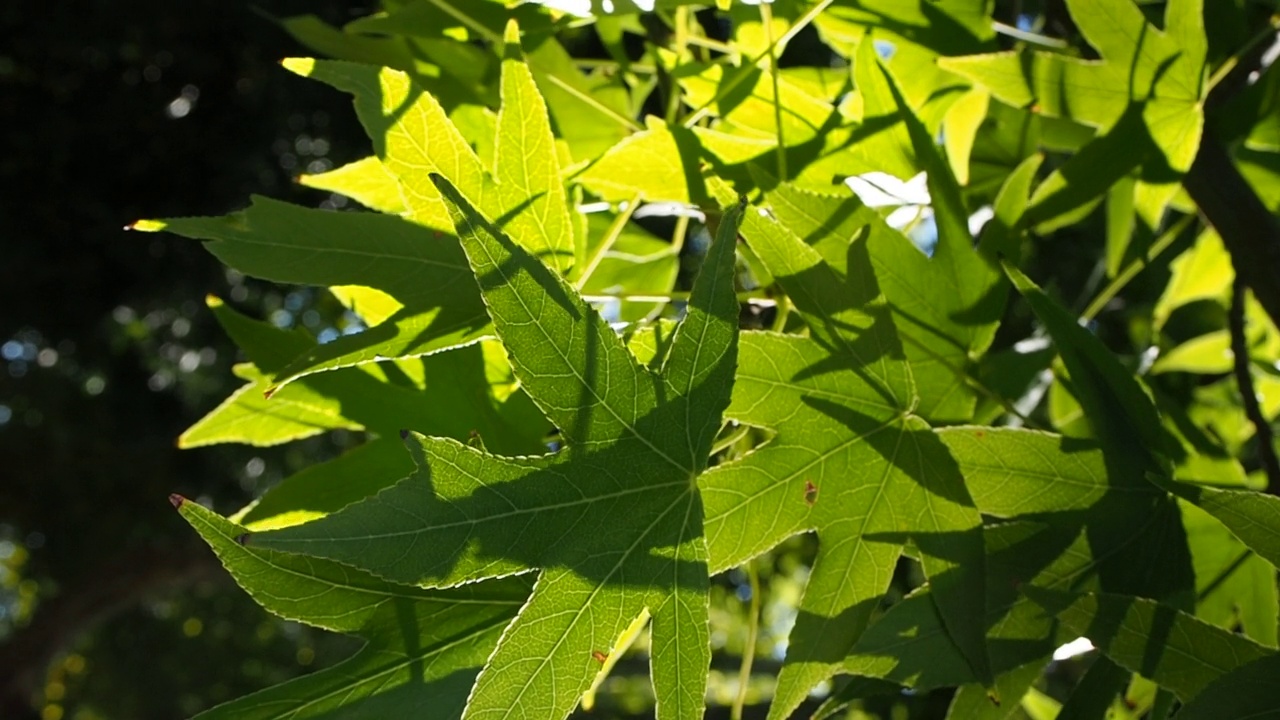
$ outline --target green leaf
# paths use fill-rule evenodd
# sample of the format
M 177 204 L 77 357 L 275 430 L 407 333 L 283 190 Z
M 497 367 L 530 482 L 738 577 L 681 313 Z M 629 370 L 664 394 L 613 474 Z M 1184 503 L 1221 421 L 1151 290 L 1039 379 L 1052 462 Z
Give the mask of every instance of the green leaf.
M 703 204 L 707 198 L 707 191 L 697 163 L 700 150 L 698 139 L 690 130 L 677 126 L 669 127 L 658 118 L 646 117 L 647 129 L 632 135 L 609 150 L 577 178 L 587 190 L 610 202 L 628 201 L 639 194 L 649 201 L 671 201 L 690 204 Z
M 1145 599 L 1105 593 L 1070 594 L 1028 586 L 1024 591 L 1031 599 L 1051 613 L 1072 633 L 1085 637 L 1116 663 L 1171 690 L 1184 702 L 1195 696 L 1216 678 L 1254 660 L 1271 655 L 1273 651 L 1240 636 L 1215 627 L 1166 605 Z
M 430 590 L 391 583 L 340 563 L 244 546 L 244 529 L 189 501 L 172 496 L 182 515 L 210 546 L 233 577 L 261 606 L 284 618 L 359 637 L 368 641 L 359 652 L 337 665 L 227 703 L 198 716 L 204 720 L 223 718 L 268 719 L 342 717 L 404 717 L 428 711 L 435 717 L 460 717 L 472 681 L 507 625 L 528 596 L 529 582 L 519 577 L 449 590 Z
M 299 334 L 249 319 L 219 302 L 210 304 L 220 322 L 257 365 L 242 368 L 240 374 L 251 381 L 180 437 L 180 446 L 189 447 L 224 442 L 275 444 L 336 428 L 365 429 L 390 438 L 406 427 L 462 440 L 475 433 L 498 452 L 527 452 L 539 450 L 545 425 L 519 416 L 507 417 L 519 404 L 506 388 L 496 387 L 486 372 L 484 344 L 475 344 L 424 358 L 403 361 L 403 365 L 373 365 L 310 376 L 268 395 L 264 391 L 269 382 L 261 370 L 278 368 L 286 357 L 297 355 Z M 388 382 L 388 375 L 404 375 L 411 373 L 421 379 L 419 384 Z M 304 340 L 301 347 L 314 348 L 314 342 Z
M 1028 205 L 1033 181 L 1044 159 L 1042 154 L 1037 153 L 1029 156 L 1018 164 L 1003 183 L 993 205 L 993 218 L 984 226 L 980 239 L 980 248 L 991 257 L 1004 257 L 1015 263 L 1020 260 L 1022 253 L 1022 219 Z
M 1262 644 L 1274 648 L 1277 644 L 1277 627 L 1280 616 L 1280 592 L 1277 588 L 1275 568 L 1242 543 L 1220 522 L 1206 512 L 1187 502 L 1179 502 L 1195 569 L 1197 598 L 1196 615 L 1207 622 L 1229 630 L 1239 627 L 1242 633 Z
M 964 80 L 938 65 L 941 57 L 973 54 L 995 49 L 991 4 L 972 0 L 861 0 L 856 2 L 838 0 L 816 18 L 814 24 L 825 42 L 847 56 L 853 56 L 863 42 L 881 41 L 892 50 L 887 64 L 901 82 L 904 93 L 913 106 L 920 107 L 931 101 L 943 106 L 966 88 Z
M 1151 155 L 1151 145 L 1141 124 L 1141 120 L 1136 107 L 1124 115 L 1117 122 L 1081 149 L 1037 187 L 1026 210 L 1025 223 L 1036 226 L 1038 232 L 1045 233 L 1082 219 L 1081 213 L 1089 211 L 1095 202 L 1115 184 L 1127 176 Z
M 1280 711 L 1280 687 L 1274 680 L 1280 672 L 1280 655 L 1270 655 L 1245 664 L 1214 680 L 1180 710 L 1176 717 L 1180 720 L 1253 720 L 1276 716 Z
M 312 210 L 264 198 L 256 198 L 247 210 L 220 218 L 182 218 L 147 222 L 138 229 L 169 231 L 187 237 L 210 241 L 207 246 L 221 261 L 249 275 L 287 283 L 319 285 L 363 285 L 384 291 L 404 306 L 399 312 L 373 329 L 304 351 L 284 368 L 273 368 L 275 389 L 305 375 L 384 359 L 419 356 L 474 342 L 491 334 L 482 303 L 476 292 L 462 252 L 453 239 L 397 217 L 371 213 L 338 213 Z
M 1280 498 L 1256 491 L 1221 489 L 1162 480 L 1154 480 L 1162 487 L 1196 505 L 1220 521 L 1243 543 L 1274 566 L 1280 567 Z
M 937 241 L 931 257 L 926 261 L 899 243 L 893 256 L 883 256 L 872 249 L 872 258 L 883 287 L 901 287 L 897 292 L 885 289 L 895 311 L 894 319 L 904 338 L 914 339 L 928 357 L 942 358 L 942 369 L 952 373 L 951 392 L 967 396 L 961 373 L 969 361 L 984 353 L 993 338 L 1006 302 L 1007 288 L 992 258 L 984 258 L 975 250 L 959 185 L 923 124 L 914 115 L 887 69 L 882 68 L 927 180 L 935 215 Z M 942 420 L 970 419 L 973 405 L 970 398 L 960 404 L 964 411 L 938 411 L 926 404 L 922 414 Z M 927 404 L 937 402 L 934 398 L 922 395 Z M 909 350 L 909 357 L 916 364 L 924 358 L 913 357 Z
M 1172 275 L 1159 299 L 1153 312 L 1153 322 L 1156 328 L 1162 328 L 1175 309 L 1192 302 L 1206 299 L 1222 301 L 1224 305 L 1235 276 L 1230 257 L 1216 232 L 1209 228 L 1200 234 L 1194 246 L 1183 253 L 1171 263 Z
M 484 208 L 495 218 L 508 218 L 503 227 L 506 232 L 520 238 L 523 245 L 555 270 L 565 274 L 572 265 L 574 257 L 573 239 L 566 193 L 560 177 L 560 167 L 546 106 L 529 69 L 524 63 L 518 28 L 513 21 L 506 28 L 501 87 L 502 105 L 497 117 L 494 178 L 499 202 Z M 419 168 L 415 174 L 402 176 L 406 182 L 423 182 L 422 172 Z
M 902 118 L 911 111 L 905 111 L 898 101 L 887 71 L 882 68 L 873 42 L 864 41 L 858 45 L 854 70 L 855 81 L 863 112 L 857 135 L 858 147 L 878 159 L 881 171 L 905 180 L 915 175 L 919 168 L 912 136 Z
M 370 209 L 389 214 L 402 214 L 405 210 L 398 183 L 394 176 L 390 174 L 376 156 L 371 156 L 320 174 L 306 174 L 298 178 L 299 183 L 307 187 L 339 193 L 355 200 Z
M 777 436 L 735 464 L 714 468 L 702 481 L 712 571 L 734 566 L 801 531 L 816 529 L 820 540 L 818 556 L 808 582 L 771 712 L 775 718 L 790 713 L 816 684 L 838 672 L 850 647 L 858 640 L 889 583 L 895 561 L 909 536 L 920 546 L 948 636 L 962 647 L 963 658 L 979 681 L 991 681 L 982 638 L 982 546 L 980 518 L 948 453 L 921 419 L 909 411 L 915 403 L 910 374 L 873 273 L 864 234 L 820 225 L 849 215 L 805 214 L 823 200 L 779 189 L 792 205 L 775 204 L 775 213 L 800 221 L 790 229 L 762 212 L 747 213 L 741 232 L 806 318 L 813 339 L 755 333 L 743 336 L 742 360 L 728 416 L 742 423 L 772 429 Z M 804 231 L 812 246 L 792 233 Z M 851 220 L 854 231 L 868 221 Z
M 1071 388 L 1084 410 L 1084 419 L 1115 462 L 1123 462 L 1129 473 L 1139 476 L 1146 471 L 1161 471 L 1169 457 L 1176 456 L 1180 450 L 1164 428 L 1153 403 L 1133 375 L 1123 367 L 1098 338 L 1079 325 L 1076 320 L 1017 269 L 1007 264 L 1005 269 L 1015 286 L 1028 301 L 1052 338 L 1070 377 Z
M 1152 365 L 1150 371 L 1153 375 L 1168 372 L 1186 372 L 1202 374 L 1218 374 L 1230 372 L 1233 366 L 1233 357 L 1230 334 L 1226 329 L 1200 335 L 1181 344 L 1160 355 Z
M 1003 518 L 1046 513 L 1086 510 L 1095 506 L 1117 485 L 1126 491 L 1154 495 L 1154 489 L 1124 478 L 1108 478 L 1106 462 L 1102 452 L 1094 445 L 1052 434 L 1020 429 L 957 427 L 941 429 L 937 432 L 960 465 L 975 502 L 984 514 Z
M 391 358 L 414 357 L 469 343 L 491 334 L 480 298 L 470 288 L 469 272 L 456 245 L 441 235 L 453 227 L 436 191 L 427 189 L 426 172 L 443 170 L 471 196 L 488 198 L 487 210 L 528 235 L 527 247 L 563 270 L 568 268 L 574 253 L 566 196 L 558 178 L 559 164 L 545 110 L 515 49 L 504 63 L 503 96 L 512 109 L 498 125 L 497 180 L 487 175 L 474 151 L 431 96 L 422 92 L 402 73 L 351 64 L 299 59 L 286 61 L 286 66 L 298 73 L 323 80 L 355 95 L 357 112 L 372 138 L 383 168 L 394 176 L 410 217 L 433 232 L 390 217 L 351 213 L 321 213 L 260 199 L 246 212 L 223 221 L 191 219 L 146 222 L 139 229 L 164 229 L 193 237 L 225 241 L 210 248 L 226 262 L 244 272 L 280 281 L 330 285 L 357 284 L 383 289 L 404 306 L 389 322 L 373 330 L 340 339 L 309 352 L 278 373 L 275 388 L 309 374 Z M 379 243 L 371 250 L 366 237 L 379 237 Z M 405 273 L 406 263 L 420 267 L 415 273 Z
M 399 39 L 367 37 L 346 33 L 326 23 L 315 15 L 302 15 L 278 20 L 282 27 L 302 44 L 324 55 L 344 60 L 379 66 L 387 66 L 406 71 L 412 70 L 415 64 L 411 49 Z
M 640 366 L 611 328 L 558 277 L 478 214 L 447 180 L 432 176 L 447 199 L 497 332 L 525 389 L 560 431 L 566 447 L 551 455 L 503 458 L 450 440 L 417 436 L 408 441 L 419 471 L 371 499 L 313 523 L 253 536 L 249 545 L 287 549 L 351 563 L 393 580 L 416 584 L 447 585 L 531 570 L 541 571 L 533 596 L 504 635 L 471 694 L 466 716 L 526 714 L 564 718 L 589 686 L 598 666 L 593 653 L 606 653 L 634 618 L 647 609 L 653 617 L 653 674 L 659 717 L 701 717 L 710 655 L 707 621 L 707 557 L 697 485 L 728 401 L 737 354 L 737 303 L 731 279 L 738 210 L 727 213 L 660 371 Z
M 1152 27 L 1132 0 L 1068 0 L 1066 5 L 1083 36 L 1103 58 L 1098 62 L 1048 52 L 992 54 L 939 60 L 939 66 L 973 80 L 1004 101 L 1021 108 L 1035 103 L 1038 111 L 1054 117 L 1064 117 L 1099 128 L 1105 135 L 1128 113 L 1138 117 L 1146 135 L 1158 150 L 1157 162 L 1177 173 L 1186 172 L 1197 150 L 1204 123 L 1203 101 L 1206 91 L 1206 46 L 1202 0 L 1180 0 L 1166 4 L 1165 31 Z
M 986 118 L 990 95 L 985 89 L 971 89 L 962 95 L 949 109 L 944 121 L 944 140 L 951 169 L 958 183 L 963 186 L 969 184 L 969 170 L 971 153 L 976 136 Z

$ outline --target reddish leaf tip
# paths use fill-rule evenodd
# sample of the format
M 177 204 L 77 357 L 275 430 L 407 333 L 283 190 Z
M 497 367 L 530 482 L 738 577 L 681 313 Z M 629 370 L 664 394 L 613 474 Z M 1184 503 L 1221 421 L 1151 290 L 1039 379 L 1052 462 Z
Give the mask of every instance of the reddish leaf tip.
M 171 504 L 175 509 L 179 509 L 183 504 L 186 500 L 186 498 L 179 494 L 174 493 L 169 495 L 169 500 Z

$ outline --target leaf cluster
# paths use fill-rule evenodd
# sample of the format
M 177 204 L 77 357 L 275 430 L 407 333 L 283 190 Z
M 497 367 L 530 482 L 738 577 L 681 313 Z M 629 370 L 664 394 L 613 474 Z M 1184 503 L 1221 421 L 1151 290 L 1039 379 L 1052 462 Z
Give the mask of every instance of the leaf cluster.
M 140 221 L 135 227 L 197 238 L 228 265 L 251 276 L 328 288 L 362 329 L 328 341 L 246 317 L 214 297 L 209 307 L 244 352 L 243 387 L 180 438 L 185 447 L 226 442 L 272 445 L 337 430 L 363 434 L 356 450 L 293 476 L 229 519 L 175 496 L 174 503 L 253 598 L 276 615 L 365 639 L 365 648 L 342 664 L 211 710 L 207 717 L 563 717 L 594 702 L 600 684 L 638 652 L 647 656 L 657 717 L 699 718 L 712 696 L 715 578 L 741 567 L 754 575 L 792 537 L 812 533 L 817 545 L 769 697 L 769 717 L 787 718 L 817 693 L 820 716 L 946 691 L 950 717 L 1241 717 L 1274 707 L 1280 549 L 1280 499 L 1266 493 L 1270 423 L 1280 411 L 1280 332 L 1233 275 L 1237 239 L 1198 218 L 1195 185 L 1203 143 L 1230 143 L 1261 203 L 1274 195 L 1276 71 L 1262 66 L 1249 89 L 1226 100 L 1235 124 L 1215 119 L 1208 99 L 1270 26 L 1251 6 L 1206 10 L 1199 0 L 1169 0 L 1160 16 L 1128 0 L 1069 0 L 1066 16 L 1004 18 L 1004 5 L 978 1 L 720 3 L 715 10 L 680 1 L 533 4 L 399 0 L 338 30 L 303 16 L 283 26 L 330 59 L 289 59 L 284 67 L 350 94 L 374 155 L 300 182 L 353 199 L 368 210 L 332 213 L 261 198 L 229 217 Z M 1074 312 L 1062 298 L 1079 280 L 1052 268 L 1058 244 L 1093 238 L 1095 275 Z M 1063 684 L 1057 648 L 1083 636 L 1098 655 L 1078 681 Z M 733 702 L 738 713 L 750 692 L 752 638 Z

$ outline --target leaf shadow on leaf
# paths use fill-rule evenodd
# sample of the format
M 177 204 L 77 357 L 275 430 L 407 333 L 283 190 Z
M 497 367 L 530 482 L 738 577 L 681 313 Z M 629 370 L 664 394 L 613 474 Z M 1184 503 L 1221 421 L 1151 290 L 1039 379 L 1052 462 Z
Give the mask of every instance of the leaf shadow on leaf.
M 892 118 L 870 121 L 845 134 L 840 113 L 833 110 L 819 126 L 813 126 L 815 136 L 802 142 L 787 144 L 784 149 L 788 177 L 782 177 L 778 164 L 779 156 L 776 145 L 768 147 L 755 156 L 728 164 L 711 152 L 702 152 L 703 158 L 718 177 L 731 183 L 737 193 L 772 190 L 782 183 L 797 178 L 805 168 L 827 162 L 857 147 L 858 141 L 892 126 Z M 843 177 L 834 173 L 829 177 L 833 188 L 837 188 Z
M 891 406 L 901 408 L 906 400 L 895 393 L 887 378 L 874 375 L 870 369 L 885 361 L 900 362 L 906 358 L 887 305 L 878 301 L 880 291 L 869 271 L 871 265 L 866 242 L 854 242 L 847 245 L 847 267 L 851 269 L 844 278 L 827 263 L 816 264 L 791 275 L 779 276 L 785 287 L 795 289 L 796 301 L 812 331 L 811 338 L 830 353 L 829 357 L 802 370 L 792 379 L 800 381 L 826 373 L 850 370 L 857 374 Z M 808 301 L 799 294 L 812 296 L 821 300 Z
M 1177 599 L 1179 556 L 1176 534 L 1182 525 L 1176 505 L 1158 493 L 1144 493 L 1151 504 L 1135 503 L 1132 493 L 1112 490 L 1089 509 L 1019 515 L 1011 522 L 987 525 L 986 640 L 994 674 L 1004 673 L 1048 654 L 1059 644 L 1075 636 L 1064 637 L 1058 622 L 1023 592 L 1033 584 L 1070 592 L 1087 592 L 1101 588 L 1109 592 L 1144 595 L 1157 594 Z M 936 604 L 933 590 L 963 568 L 956 568 L 929 580 L 928 591 L 919 591 L 891 608 L 869 627 L 850 654 L 844 666 L 850 672 L 888 679 L 920 690 L 978 682 L 947 634 Z M 963 533 L 870 533 L 866 539 L 880 542 L 913 543 L 923 555 L 952 556 Z M 1135 567 L 1147 567 L 1147 572 L 1134 572 Z
M 923 16 L 922 22 L 917 24 L 906 22 L 894 16 L 898 10 L 888 12 L 876 10 L 875 6 L 850 10 L 856 14 L 877 16 L 875 20 L 865 19 L 861 21 L 869 27 L 881 28 L 908 41 L 918 44 L 940 55 L 960 55 L 980 52 L 991 45 L 974 33 L 973 28 L 961 22 L 941 7 L 933 3 L 920 3 L 912 9 L 917 9 Z
M 1162 603 L 1154 606 L 1149 625 L 1144 626 L 1143 631 L 1147 636 L 1140 666 L 1134 670 L 1146 678 L 1157 677 L 1157 669 L 1163 656 L 1169 649 L 1169 642 L 1177 616 L 1177 609 Z M 1131 607 L 1135 604 L 1135 598 L 1120 596 L 1111 596 L 1098 603 L 1097 611 L 1089 620 L 1086 631 L 1082 633 L 1097 645 L 1106 647 L 1122 634 L 1128 634 L 1124 626 Z M 1029 589 L 1030 596 L 1048 613 L 1056 616 L 1069 608 L 1077 597 L 1067 593 L 1047 592 L 1038 588 Z
M 531 280 L 541 288 L 577 321 L 579 313 L 567 294 L 564 286 L 542 262 L 529 266 Z M 476 277 L 476 283 L 482 293 L 509 283 L 508 278 L 518 274 L 522 266 L 514 256 L 509 261 L 482 275 Z M 503 233 L 508 223 L 545 193 L 539 193 L 521 203 L 490 223 L 491 227 L 484 228 L 484 232 Z M 455 223 L 457 234 L 464 234 L 478 232 L 468 219 Z
M 896 460 L 901 452 L 900 447 L 905 444 L 915 447 L 928 446 L 940 451 L 939 456 L 950 458 L 949 453 L 933 431 L 928 429 L 901 429 L 894 433 L 876 432 L 883 427 L 883 422 L 859 412 L 851 407 L 820 397 L 807 396 L 802 398 L 803 402 L 844 425 L 853 434 L 862 438 L 888 462 L 894 464 L 926 492 L 946 499 L 961 506 L 973 507 L 973 501 L 962 483 L 959 468 L 951 461 L 951 468 L 940 472 L 933 468 L 924 468 L 912 463 L 903 463 Z M 944 554 L 937 557 L 948 557 Z

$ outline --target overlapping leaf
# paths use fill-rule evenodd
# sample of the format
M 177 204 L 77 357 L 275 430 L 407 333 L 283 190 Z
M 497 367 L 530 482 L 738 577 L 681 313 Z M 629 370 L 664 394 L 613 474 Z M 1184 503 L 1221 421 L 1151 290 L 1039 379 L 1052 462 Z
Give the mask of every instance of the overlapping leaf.
M 541 570 L 533 596 L 506 633 L 477 682 L 466 716 L 563 716 L 571 710 L 595 673 L 595 652 L 606 652 L 631 621 L 647 609 L 653 617 L 653 675 L 660 717 L 700 717 L 709 659 L 706 591 L 708 574 L 697 480 L 705 466 L 729 395 L 737 354 L 737 304 L 731 281 L 738 210 L 727 215 L 660 371 L 641 367 L 608 325 L 553 273 L 483 218 L 446 180 L 434 176 L 454 214 L 454 220 L 497 331 L 524 387 L 559 429 L 566 446 L 555 454 L 536 457 L 501 457 L 448 440 L 413 435 L 409 441 L 419 472 L 371 499 L 314 523 L 253 536 L 249 544 L 306 553 L 354 564 L 394 581 L 444 586 L 535 569 Z
M 1027 591 L 1030 597 L 1057 617 L 1071 632 L 1088 638 L 1115 662 L 1174 691 L 1184 701 L 1192 698 L 1217 678 L 1252 661 L 1273 655 L 1274 651 L 1242 637 L 1212 626 L 1166 605 L 1143 599 L 1105 593 L 1076 595 L 1034 588 Z
M 1140 104 L 1143 122 L 1171 169 L 1185 172 L 1197 148 L 1203 124 L 1202 100 L 1205 94 L 1206 44 L 1204 33 L 1204 10 L 1201 0 L 1177 0 L 1167 5 L 1164 30 L 1152 27 L 1132 0 L 1071 0 L 1066 4 L 1083 36 L 1103 58 L 1097 62 L 1037 51 L 1025 59 L 1013 54 L 974 56 L 941 60 L 942 67 L 968 77 L 987 88 L 996 96 L 1020 108 L 1036 103 L 1041 113 L 1073 119 L 1105 130 L 1115 125 L 1131 104 Z
M 308 374 L 384 359 L 418 356 L 475 341 L 492 333 L 479 296 L 473 292 L 465 260 L 453 239 L 442 236 L 453 229 L 446 209 L 427 179 L 428 172 L 443 172 L 520 237 L 530 250 L 562 272 L 572 266 L 575 238 L 546 109 L 521 55 L 514 25 L 508 31 L 493 169 L 487 169 L 432 96 L 422 91 L 402 72 L 341 62 L 305 60 L 286 61 L 290 70 L 323 80 L 355 95 L 357 113 L 373 140 L 381 169 L 394 178 L 410 221 L 363 213 L 328 214 L 261 199 L 246 212 L 224 218 L 187 218 L 138 224 L 139 229 L 162 229 L 196 238 L 220 241 L 211 247 L 229 265 L 252 275 L 285 282 L 333 285 L 366 285 L 385 291 L 404 306 L 380 327 L 340 339 L 307 352 L 276 373 L 275 388 Z M 325 183 L 333 189 L 351 184 L 355 197 L 369 197 L 369 182 L 384 182 L 368 162 L 362 169 Z M 374 188 L 372 198 L 385 198 L 385 189 Z
M 813 216 L 793 229 L 807 233 L 808 244 L 766 212 L 747 214 L 742 234 L 806 318 L 812 338 L 759 334 L 744 335 L 741 366 L 728 416 L 742 423 L 771 428 L 777 436 L 738 463 L 709 471 L 703 482 L 712 568 L 724 569 L 759 554 L 791 534 L 816 529 L 820 550 L 800 607 L 773 709 L 773 717 L 786 717 L 817 683 L 842 670 L 846 654 L 860 637 L 889 582 L 903 543 L 910 537 L 921 550 L 945 629 L 976 677 L 990 680 L 983 637 L 983 546 L 980 517 L 947 450 L 917 415 L 915 389 L 894 324 L 871 265 L 868 217 L 850 214 L 851 207 L 829 202 L 824 207 L 842 211 Z M 802 220 L 804 212 L 780 212 L 775 202 L 776 214 Z M 807 198 L 791 195 L 799 209 Z

